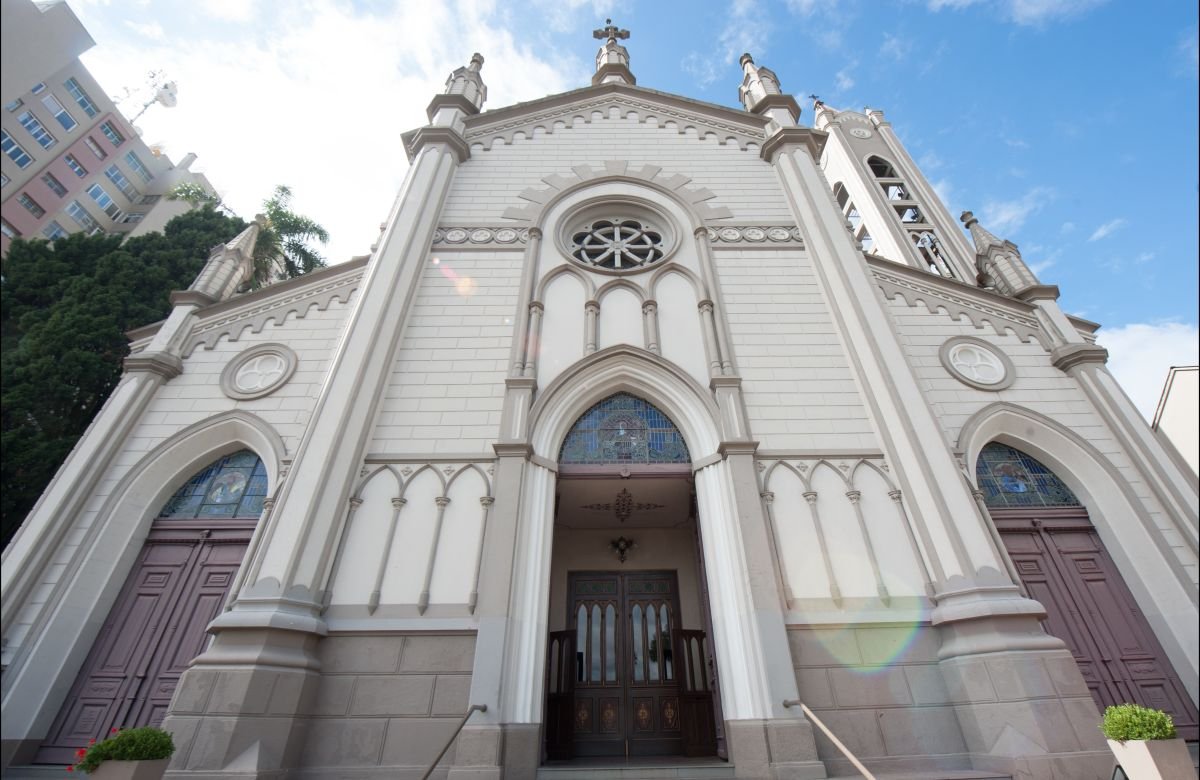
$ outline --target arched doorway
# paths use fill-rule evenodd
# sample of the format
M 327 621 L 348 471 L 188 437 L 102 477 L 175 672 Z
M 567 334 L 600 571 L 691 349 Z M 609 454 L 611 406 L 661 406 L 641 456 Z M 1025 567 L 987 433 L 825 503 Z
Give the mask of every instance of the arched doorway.
M 1027 593 L 1047 608 L 1046 631 L 1067 643 L 1099 708 L 1130 701 L 1171 712 L 1180 735 L 1190 740 L 1200 739 L 1197 711 L 1099 537 L 1081 500 L 1054 472 L 1024 451 L 993 441 L 982 448 L 976 466 L 977 483 Z
M 715 670 L 709 639 L 711 629 L 698 538 L 690 453 L 674 421 L 652 404 L 628 392 L 617 392 L 594 404 L 575 421 L 559 450 L 551 573 L 550 628 L 546 668 L 545 750 L 550 761 L 590 757 L 716 756 L 719 740 Z
M 160 508 L 138 557 L 36 758 L 35 763 L 71 764 L 77 750 L 114 729 L 159 724 L 164 717 L 179 678 L 192 659 L 204 649 L 206 625 L 221 611 L 262 510 L 269 483 L 263 461 L 249 449 L 221 457 L 194 475 Z

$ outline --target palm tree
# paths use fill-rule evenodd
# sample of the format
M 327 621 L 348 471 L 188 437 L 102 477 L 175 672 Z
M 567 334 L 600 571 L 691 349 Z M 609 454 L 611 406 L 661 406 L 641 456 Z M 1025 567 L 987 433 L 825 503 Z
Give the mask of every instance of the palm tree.
M 326 244 L 330 238 L 326 229 L 310 218 L 293 212 L 289 207 L 293 192 L 286 185 L 279 185 L 263 204 L 264 214 L 259 222 L 260 228 L 253 252 L 254 274 L 251 286 L 257 288 L 271 281 L 273 272 L 282 270 L 282 278 L 293 278 L 325 266 L 324 258 L 310 246 L 313 241 Z M 197 207 L 208 203 L 219 209 L 226 210 L 220 197 L 195 184 L 185 183 L 175 187 L 167 196 L 172 200 L 183 200 Z
M 281 259 L 286 278 L 293 278 L 325 266 L 324 258 L 310 245 L 315 241 L 324 244 L 328 242 L 329 235 L 325 228 L 310 218 L 293 212 L 290 208 L 292 193 L 288 186 L 280 185 L 275 188 L 273 195 L 263 203 L 265 220 L 260 226 L 260 230 L 253 253 L 255 262 L 255 285 L 259 286 L 268 280 L 273 266 Z

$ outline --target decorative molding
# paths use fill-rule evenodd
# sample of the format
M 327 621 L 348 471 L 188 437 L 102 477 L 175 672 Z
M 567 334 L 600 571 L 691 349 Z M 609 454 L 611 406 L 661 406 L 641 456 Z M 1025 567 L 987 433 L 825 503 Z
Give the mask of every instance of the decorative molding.
M 402 135 L 402 142 L 410 163 L 424 147 L 431 144 L 444 144 L 454 154 L 456 161 L 460 164 L 470 158 L 470 148 L 463 136 L 453 129 L 445 127 L 423 127 Z
M 432 122 L 437 111 L 443 108 L 455 108 L 461 110 L 467 115 L 479 114 L 479 109 L 471 99 L 462 94 L 437 94 L 431 101 L 427 107 L 426 112 L 427 118 Z
M 220 387 L 227 396 L 235 400 L 250 400 L 267 396 L 286 384 L 294 373 L 298 363 L 298 358 L 295 352 L 284 344 L 276 343 L 268 343 L 251 346 L 230 360 L 220 377 Z M 255 367 L 251 370 L 260 374 L 267 374 L 265 384 L 251 388 L 243 386 L 247 378 L 242 375 L 243 370 L 256 361 L 262 363 L 268 360 L 268 365 Z
M 724 245 L 756 245 L 766 248 L 781 246 L 804 248 L 804 240 L 800 229 L 794 225 L 723 225 L 718 227 L 705 227 L 707 235 L 714 248 L 720 248 Z
M 712 207 L 705 202 L 716 197 L 714 192 L 705 187 L 689 187 L 692 178 L 681 174 L 667 174 L 657 165 L 645 164 L 635 168 L 627 160 L 609 160 L 599 164 L 599 169 L 587 164 L 574 165 L 567 175 L 551 174 L 540 179 L 548 186 L 541 188 L 528 188 L 519 193 L 518 197 L 530 203 L 524 206 L 507 208 L 502 215 L 506 219 L 516 220 L 531 226 L 536 222 L 548 203 L 567 190 L 585 182 L 599 182 L 612 179 L 640 180 L 660 187 L 680 197 L 688 203 L 703 221 L 731 218 L 733 214 L 726 206 Z
M 598 503 L 580 506 L 580 509 L 605 512 L 612 511 L 617 519 L 622 522 L 630 518 L 635 511 L 650 511 L 663 508 L 665 505 L 654 503 L 635 502 L 633 497 L 627 488 L 622 488 L 617 494 L 612 502 L 604 503 Z
M 879 267 L 878 263 L 896 264 L 886 260 L 869 263 L 870 269 L 886 298 L 890 300 L 901 297 L 910 307 L 922 302 L 932 312 L 944 307 L 953 319 L 967 318 L 977 329 L 989 324 L 999 336 L 1010 330 L 1022 341 L 1036 341 L 1049 350 L 1046 338 L 1038 321 L 1027 304 L 1020 304 L 993 294 L 967 287 L 961 283 L 915 271 L 910 272 L 930 276 L 928 280 L 912 278 L 901 266 L 896 266 L 896 271 Z M 995 303 L 986 301 L 984 296 L 997 299 Z M 962 288 L 961 292 L 949 286 Z M 1023 310 L 1016 310 L 1018 304 Z
M 957 336 L 946 341 L 939 350 L 939 360 L 948 373 L 960 382 L 977 389 L 988 391 L 999 391 L 1010 387 L 1015 380 L 1016 374 L 1015 366 L 1009 357 L 995 345 L 978 338 L 967 336 Z M 984 352 L 998 363 L 1001 371 L 1000 377 L 992 382 L 982 381 L 967 374 L 954 363 L 952 354 L 959 345 L 970 345 Z
M 701 115 L 700 111 L 690 111 L 634 96 L 618 87 L 603 85 L 599 89 L 612 93 L 555 105 L 547 110 L 518 116 L 507 121 L 485 122 L 491 112 L 467 122 L 466 140 L 471 144 L 480 143 L 485 150 L 490 150 L 497 138 L 511 146 L 518 132 L 530 139 L 538 129 L 547 134 L 572 129 L 575 119 L 591 125 L 593 112 L 601 111 L 602 121 L 608 119 L 611 108 L 618 108 L 620 120 L 628 119 L 631 114 L 636 114 L 638 122 L 644 124 L 651 118 L 659 120 L 657 126 L 665 130 L 675 130 L 682 136 L 690 129 L 696 131 L 701 141 L 710 134 L 732 138 L 743 151 L 763 142 L 762 119 L 749 114 L 744 118 L 757 120 L 752 123 L 742 124 Z M 721 111 L 735 113 L 724 107 L 712 106 Z M 709 108 L 706 104 L 696 103 L 696 108 Z M 640 92 L 660 96 L 647 90 L 636 90 Z M 562 122 L 562 127 L 556 127 L 556 121 Z
M 528 241 L 530 229 L 526 228 L 516 228 L 509 226 L 439 226 L 434 232 L 432 245 L 447 248 L 466 249 L 484 246 L 494 249 L 497 245 L 522 248 Z
M 126 372 L 137 372 L 141 371 L 153 373 L 162 376 L 165 380 L 169 380 L 181 374 L 183 370 L 182 360 L 174 355 L 162 352 L 147 353 L 143 352 L 126 357 L 123 362 L 123 367 Z
M 1105 364 L 1108 359 L 1108 353 L 1105 348 L 1094 344 L 1071 344 L 1055 348 L 1051 353 L 1052 364 L 1064 372 L 1068 372 L 1074 367 L 1089 363 Z
M 169 301 L 172 306 L 185 305 L 190 305 L 200 307 L 205 307 L 217 302 L 217 299 L 203 292 L 189 289 L 190 290 L 177 290 L 170 293 Z
M 760 157 L 769 163 L 773 163 L 779 153 L 787 151 L 797 147 L 804 147 L 815 162 L 820 160 L 827 136 L 825 132 L 808 128 L 780 128 L 761 146 Z
M 183 351 L 183 356 L 188 357 L 198 346 L 211 351 L 224 335 L 232 342 L 238 341 L 248 327 L 253 334 L 261 333 L 268 321 L 274 321 L 276 326 L 281 326 L 291 314 L 297 319 L 304 319 L 314 307 L 319 311 L 324 311 L 336 300 L 346 304 L 362 279 L 362 274 L 358 273 L 334 279 L 320 286 L 302 289 L 291 295 L 268 298 L 256 306 L 234 311 L 223 317 L 216 317 L 199 323 L 188 340 Z
M 621 563 L 626 562 L 629 552 L 637 547 L 636 541 L 622 536 L 618 538 L 610 541 L 610 547 Z

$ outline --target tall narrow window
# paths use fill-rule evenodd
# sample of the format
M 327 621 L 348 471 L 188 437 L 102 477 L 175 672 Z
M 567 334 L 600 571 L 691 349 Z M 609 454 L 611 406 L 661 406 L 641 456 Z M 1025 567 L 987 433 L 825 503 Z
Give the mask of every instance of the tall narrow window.
M 48 172 L 42 175 L 41 180 L 57 197 L 65 197 L 68 191 L 66 187 L 52 174 Z
M 84 140 L 85 144 L 96 157 L 101 160 L 105 159 L 108 155 L 91 136 L 87 136 Z
M 18 116 L 18 120 L 22 126 L 26 129 L 36 142 L 45 149 L 49 149 L 54 146 L 57 142 L 53 135 L 49 133 L 38 119 L 29 111 L 25 111 Z
M 101 131 L 112 144 L 114 147 L 118 147 L 124 143 L 126 139 L 119 131 L 116 126 L 112 121 L 105 121 L 100 126 Z
M 36 218 L 42 218 L 45 214 L 45 210 L 31 197 L 26 193 L 21 193 L 17 201 L 29 212 Z
M 46 87 L 44 82 L 39 82 L 33 86 L 30 90 L 32 94 L 37 95 L 44 91 Z
M 68 132 L 74 129 L 78 124 L 66 109 L 54 95 L 47 95 L 42 98 L 43 105 L 51 113 L 63 128 Z
M 34 159 L 5 131 L 0 131 L 0 149 L 20 168 L 24 168 L 31 164 Z
M 20 232 L 15 229 L 12 225 L 5 220 L 0 219 L 0 233 L 9 238 L 14 239 L 20 237 Z
M 87 177 L 88 171 L 73 154 L 66 154 L 64 160 L 67 165 L 79 178 Z
M 106 177 L 120 190 L 131 203 L 136 203 L 141 199 L 141 194 L 115 164 L 108 167 L 105 172 Z
M 123 212 L 110 195 L 98 183 L 91 185 L 86 192 L 108 216 L 115 221 L 119 221 L 123 214 Z
M 64 84 L 64 86 L 72 97 L 89 118 L 95 116 L 98 112 L 97 108 L 85 91 L 84 91 L 75 78 L 69 78 Z
M 77 201 L 73 201 L 66 207 L 66 213 L 85 231 L 90 235 L 101 231 L 99 224 L 93 216 Z
M 42 233 L 45 238 L 52 241 L 68 235 L 68 233 L 59 222 L 52 220 L 42 229 Z
M 126 153 L 125 159 L 133 171 L 139 175 L 146 183 L 150 182 L 154 177 L 153 175 L 140 159 L 132 150 Z

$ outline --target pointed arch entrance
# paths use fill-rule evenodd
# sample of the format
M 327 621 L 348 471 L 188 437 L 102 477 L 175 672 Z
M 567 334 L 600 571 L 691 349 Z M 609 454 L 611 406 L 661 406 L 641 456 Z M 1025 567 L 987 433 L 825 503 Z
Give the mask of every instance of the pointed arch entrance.
M 1197 710 L 1100 538 L 1082 501 L 1060 477 L 1036 458 L 1015 447 L 994 441 L 982 446 L 976 462 L 976 483 L 1027 592 L 1047 609 L 1046 631 L 1067 643 L 1099 709 L 1128 701 L 1170 712 L 1181 736 L 1192 741 L 1200 737 Z
M 559 448 L 546 673 L 545 749 L 548 760 L 597 757 L 710 756 L 718 754 L 714 662 L 709 641 L 711 623 L 703 590 L 690 455 L 685 439 L 667 413 L 637 395 L 621 390 L 597 402 L 575 420 Z
M 155 516 L 139 554 L 34 762 L 65 765 L 74 762 L 77 750 L 115 729 L 161 724 L 181 674 L 205 646 L 207 625 L 218 615 L 227 598 L 263 508 L 270 483 L 264 462 L 252 450 L 244 449 L 216 459 L 195 474 L 168 499 Z

